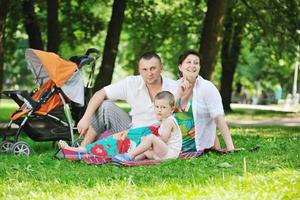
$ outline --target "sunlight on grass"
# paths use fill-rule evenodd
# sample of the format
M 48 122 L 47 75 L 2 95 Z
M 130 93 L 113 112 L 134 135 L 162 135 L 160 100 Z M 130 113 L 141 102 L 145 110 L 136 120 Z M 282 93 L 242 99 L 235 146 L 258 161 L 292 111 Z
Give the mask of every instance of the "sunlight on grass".
M 151 182 L 140 185 L 135 183 L 130 176 L 122 179 L 108 182 L 97 181 L 92 187 L 85 185 L 60 183 L 59 179 L 44 181 L 32 180 L 28 181 L 22 180 L 16 181 L 18 177 L 5 182 L 0 183 L 1 198 L 14 199 L 46 199 L 50 198 L 61 199 L 72 198 L 79 199 L 92 199 L 96 198 L 107 199 L 139 199 L 143 198 L 160 199 L 181 199 L 185 198 L 228 199 L 287 199 L 296 197 L 300 195 L 300 172 L 296 170 L 284 169 L 280 169 L 273 172 L 265 174 L 247 174 L 243 176 L 225 176 L 221 179 L 209 179 L 204 183 L 199 182 L 191 177 L 192 182 L 188 182 L 180 180 L 172 181 Z
M 18 106 L 13 100 L 5 99 L 0 99 L 0 122 L 8 122 L 10 119 L 11 114 L 18 108 Z
M 10 108 L 17 109 L 18 107 L 18 106 L 13 100 L 9 99 L 0 99 L 0 108 Z

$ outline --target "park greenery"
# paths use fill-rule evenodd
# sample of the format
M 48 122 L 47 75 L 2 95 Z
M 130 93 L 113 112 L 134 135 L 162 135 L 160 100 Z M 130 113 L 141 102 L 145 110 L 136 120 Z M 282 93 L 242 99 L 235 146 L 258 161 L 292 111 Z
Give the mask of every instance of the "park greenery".
M 222 96 L 225 110 L 230 110 L 231 97 L 237 83 L 240 82 L 247 93 L 249 98 L 254 95 L 258 82 L 261 86 L 258 92 L 264 90 L 271 93 L 276 85 L 280 84 L 283 89 L 284 96 L 292 91 L 293 77 L 293 69 L 300 37 L 299 28 L 299 15 L 300 6 L 298 1 L 280 0 L 255 1 L 235 0 L 230 1 L 224 0 L 211 1 L 189 0 L 175 1 L 171 0 L 119 1 L 106 0 L 102 1 L 77 1 L 73 0 L 61 1 L 56 0 L 50 1 L 33 0 L 11 1 L 3 0 L 1 4 L 0 49 L 0 89 L 34 88 L 34 82 L 31 73 L 26 67 L 24 52 L 25 48 L 33 48 L 56 52 L 67 60 L 70 56 L 84 54 L 87 48 L 92 47 L 99 49 L 102 53 L 94 73 L 94 91 L 106 85 L 127 75 L 136 74 L 137 59 L 143 52 L 152 50 L 157 52 L 162 56 L 166 74 L 177 79 L 177 59 L 179 54 L 186 49 L 194 49 L 200 52 L 202 59 L 201 63 L 202 67 L 200 74 L 206 78 L 211 79 L 218 87 Z
M 101 53 L 94 72 L 94 91 L 128 75 L 137 74 L 137 59 L 144 51 L 155 51 L 162 57 L 166 75 L 177 79 L 177 59 L 181 52 L 188 49 L 195 49 L 201 53 L 201 75 L 213 81 L 220 90 L 225 110 L 231 111 L 232 94 L 236 89 L 237 83 L 241 83 L 249 97 L 264 90 L 271 94 L 279 83 L 283 89 L 283 97 L 292 92 L 294 65 L 297 58 L 297 47 L 300 43 L 300 1 L 280 0 L 251 1 L 241 0 L 110 0 L 95 1 L 71 0 L 22 0 L 18 1 L 0 0 L 0 90 L 23 89 L 31 90 L 37 87 L 31 73 L 27 68 L 24 53 L 26 48 L 31 48 L 54 52 L 67 59 L 74 55 L 82 55 L 90 47 L 99 49 Z M 300 197 L 300 151 L 300 128 L 275 125 L 262 125 L 258 126 L 235 126 L 230 128 L 236 148 L 244 148 L 240 152 L 221 155 L 210 152 L 199 158 L 172 160 L 166 161 L 158 165 L 130 167 L 121 167 L 109 164 L 95 166 L 79 161 L 73 162 L 55 159 L 53 154 L 57 151 L 52 142 L 35 142 L 23 135 L 22 139 L 32 147 L 33 153 L 30 157 L 15 156 L 9 153 L 0 155 L 0 199 L 139 199 L 296 199 Z M 225 117 L 232 120 L 256 120 L 290 118 L 300 118 L 299 113 L 289 113 L 240 109 L 235 109 Z M 0 97 L 0 124 L 7 124 L 9 117 L 18 107 L 12 101 Z M 87 77 L 90 71 L 87 66 L 84 70 Z M 127 105 L 118 103 L 128 112 Z M 257 151 L 248 151 L 254 147 L 258 147 Z M 0 133 L 6 131 L 0 126 Z

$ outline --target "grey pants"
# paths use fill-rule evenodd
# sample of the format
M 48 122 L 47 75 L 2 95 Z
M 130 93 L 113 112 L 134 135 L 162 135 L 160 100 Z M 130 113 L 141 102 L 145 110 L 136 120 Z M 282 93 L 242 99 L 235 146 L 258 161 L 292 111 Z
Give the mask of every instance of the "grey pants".
M 93 116 L 92 122 L 92 126 L 96 132 L 97 134 L 101 134 L 106 130 L 108 130 L 112 132 L 112 133 L 116 133 L 125 130 L 129 128 L 131 123 L 131 119 L 128 113 L 127 113 L 120 108 L 111 101 L 107 100 L 104 100 L 101 105 L 96 111 Z

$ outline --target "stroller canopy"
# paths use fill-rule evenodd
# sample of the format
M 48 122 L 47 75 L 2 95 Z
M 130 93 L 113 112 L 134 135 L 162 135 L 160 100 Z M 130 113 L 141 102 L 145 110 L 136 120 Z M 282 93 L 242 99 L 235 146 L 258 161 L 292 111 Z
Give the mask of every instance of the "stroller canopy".
M 67 61 L 61 58 L 56 54 L 51 52 L 47 52 L 33 49 L 26 49 L 25 55 L 28 66 L 30 68 L 33 73 L 35 77 L 37 82 L 41 85 L 47 81 L 49 79 L 53 80 L 57 87 L 61 87 L 73 74 L 77 69 L 77 68 L 76 64 L 70 61 Z
M 78 69 L 76 64 L 70 61 L 67 61 L 63 59 L 56 54 L 51 52 L 47 52 L 33 49 L 26 49 L 25 56 L 28 64 L 28 68 L 32 71 L 38 84 L 42 85 L 50 79 L 54 82 L 56 86 L 61 88 L 66 95 L 70 98 L 70 100 L 82 106 L 84 105 L 84 82 L 82 74 L 80 70 Z

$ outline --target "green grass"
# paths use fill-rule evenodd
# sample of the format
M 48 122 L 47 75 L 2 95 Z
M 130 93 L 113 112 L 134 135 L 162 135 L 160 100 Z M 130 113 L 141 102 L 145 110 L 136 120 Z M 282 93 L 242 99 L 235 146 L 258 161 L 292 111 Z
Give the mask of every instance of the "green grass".
M 52 146 L 52 142 L 34 142 L 25 137 L 21 138 L 30 144 L 34 152 L 30 157 L 20 157 L 9 154 L 0 154 L 0 199 L 300 199 L 300 127 L 280 127 L 272 126 L 270 127 L 236 128 L 230 128 L 236 146 L 248 149 L 255 146 L 260 146 L 259 150 L 255 152 L 244 151 L 236 153 L 221 155 L 210 153 L 196 159 L 187 160 L 183 159 L 166 161 L 158 165 L 133 167 L 129 168 L 116 166 L 107 164 L 98 166 L 88 165 L 83 162 L 73 162 L 62 160 L 57 160 L 53 158 L 56 149 Z M 239 118 L 244 117 L 252 117 L 253 111 L 241 111 L 229 115 Z M 254 114 L 262 118 L 272 116 L 270 112 L 255 111 Z M 276 113 L 275 116 L 286 116 L 290 114 Z M 3 108 L 1 106 L 1 116 Z
M 33 142 L 26 138 L 24 139 L 34 148 L 34 153 L 29 157 L 19 157 L 8 154 L 2 154 L 0 162 L 0 199 L 64 199 L 68 198 L 83 199 L 99 198 L 112 199 L 154 199 L 233 199 L 295 199 L 300 197 L 300 164 L 299 160 L 300 140 L 300 128 L 281 127 L 266 127 L 262 128 L 231 128 L 236 147 L 250 148 L 257 145 L 261 148 L 255 152 L 244 151 L 225 155 L 218 155 L 210 153 L 196 159 L 184 160 L 171 160 L 158 165 L 127 168 L 107 164 L 98 166 L 87 165 L 83 162 L 74 162 L 52 159 L 55 152 L 51 142 Z
M 9 121 L 10 117 L 10 116 L 18 107 L 18 105 L 11 100 L 5 99 L 0 99 L 0 122 L 5 122 Z

